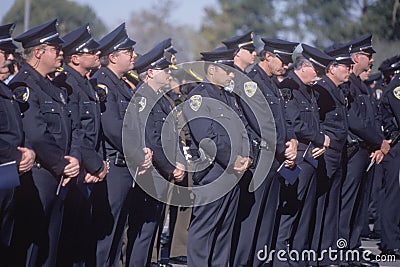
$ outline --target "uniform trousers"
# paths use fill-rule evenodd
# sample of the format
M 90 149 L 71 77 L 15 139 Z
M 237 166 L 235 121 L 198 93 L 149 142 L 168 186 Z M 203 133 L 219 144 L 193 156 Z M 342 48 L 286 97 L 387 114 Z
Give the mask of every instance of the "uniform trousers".
M 34 167 L 31 172 L 26 173 L 20 176 L 21 184 L 17 189 L 15 194 L 16 206 L 14 235 L 12 245 L 15 249 L 15 266 L 47 266 L 51 267 L 56 266 L 57 252 L 63 216 L 63 199 L 56 195 L 59 179 L 56 179 L 50 172 L 43 168 L 39 168 Z M 66 192 L 68 187 L 67 185 L 62 191 Z
M 343 238 L 347 241 L 349 249 L 357 249 L 360 244 L 359 240 L 363 226 L 361 221 L 360 223 L 360 211 L 362 207 L 366 208 L 364 203 L 365 201 L 363 191 L 367 184 L 366 181 L 366 172 L 369 162 L 369 153 L 367 149 L 360 147 L 358 151 L 350 158 L 347 159 L 346 176 L 343 182 L 341 196 L 341 205 L 339 221 L 339 237 Z
M 381 234 L 382 245 L 384 249 L 400 249 L 400 203 L 399 199 L 400 193 L 400 145 L 399 143 L 393 146 L 383 161 L 384 175 L 384 192 L 382 202 L 383 202 L 381 214 L 382 236 Z
M 127 196 L 129 191 L 132 187 L 133 179 L 127 167 L 120 167 L 113 164 L 113 158 L 110 158 L 110 168 L 105 180 L 94 185 L 92 193 L 92 199 L 93 203 L 92 212 L 92 216 L 94 232 L 94 236 L 96 244 L 96 261 L 95 265 L 100 267 L 109 266 L 117 266 L 121 251 L 122 245 L 122 236 L 127 217 Z
M 309 233 L 315 207 L 316 189 L 316 170 L 312 165 L 305 161 L 302 161 L 297 164 L 301 169 L 298 179 L 295 184 L 292 185 L 287 183 L 284 179 L 281 179 L 280 204 L 278 209 L 279 227 L 276 245 L 276 251 L 282 250 L 287 253 L 291 250 L 295 250 L 300 252 L 305 249 L 309 249 L 310 245 Z M 291 258 L 286 254 L 287 261 L 281 260 L 274 256 L 274 261 L 273 266 L 306 266 L 302 259 Z

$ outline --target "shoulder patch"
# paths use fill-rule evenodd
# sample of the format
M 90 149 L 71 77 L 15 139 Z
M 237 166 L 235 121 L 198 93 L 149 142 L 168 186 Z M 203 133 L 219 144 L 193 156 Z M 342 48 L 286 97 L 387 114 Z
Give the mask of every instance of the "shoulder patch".
M 25 86 L 19 86 L 13 89 L 13 93 L 14 99 L 18 102 L 22 103 L 26 103 L 28 100 L 30 95 L 30 91 L 29 87 Z
M 98 84 L 95 86 L 95 90 L 100 101 L 104 101 L 106 98 L 108 94 L 108 87 L 104 84 Z
M 229 92 L 229 93 L 233 92 L 235 84 L 234 80 L 231 80 L 228 86 L 224 87 L 225 91 Z
M 147 101 L 145 97 L 142 96 L 138 103 L 138 111 L 141 112 L 145 109 Z
M 393 93 L 395 97 L 399 100 L 400 100 L 400 86 L 397 86 L 394 90 L 393 88 Z
M 198 111 L 202 103 L 202 96 L 200 95 L 192 95 L 194 96 L 190 97 L 189 102 L 190 108 L 195 111 Z
M 257 83 L 253 82 L 247 82 L 245 83 L 244 84 L 244 90 L 246 95 L 251 98 L 256 92 L 257 88 Z

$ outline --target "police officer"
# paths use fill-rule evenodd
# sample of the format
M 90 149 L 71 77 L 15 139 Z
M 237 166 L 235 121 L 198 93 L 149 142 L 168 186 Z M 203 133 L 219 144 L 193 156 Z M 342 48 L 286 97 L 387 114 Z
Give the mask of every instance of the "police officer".
M 205 169 L 194 167 L 193 180 L 193 188 L 207 186 L 209 190 L 217 193 L 226 188 L 231 189 L 213 202 L 206 201 L 201 205 L 193 207 L 192 219 L 190 224 L 188 236 L 188 266 L 227 266 L 230 258 L 230 250 L 232 238 L 232 233 L 239 197 L 238 187 L 236 183 L 241 176 L 251 165 L 248 148 L 249 144 L 246 129 L 235 127 L 234 132 L 228 128 L 242 123 L 239 116 L 241 115 L 236 102 L 236 98 L 227 95 L 224 87 L 228 86 L 232 78 L 228 75 L 232 70 L 225 65 L 233 66 L 233 49 L 219 48 L 212 51 L 200 53 L 205 61 L 204 68 L 206 75 L 205 81 L 191 91 L 188 96 L 188 100 L 184 106 L 183 112 L 188 122 L 192 140 L 193 151 L 198 150 L 199 154 L 194 158 L 206 163 Z M 196 199 L 208 199 L 208 194 L 196 196 Z M 212 183 L 216 185 L 211 188 Z
M 334 58 L 324 60 L 323 64 L 327 67 L 323 76 L 313 87 L 318 96 L 317 100 L 321 125 L 321 129 L 330 137 L 330 143 L 326 152 L 322 155 L 320 163 L 317 173 L 317 219 L 314 234 L 314 240 L 318 240 L 320 245 L 321 250 L 330 247 L 335 248 L 339 235 L 339 231 L 340 191 L 343 178 L 343 151 L 347 138 L 348 131 L 347 112 L 345 99 L 344 95 L 339 86 L 348 80 L 350 73 L 350 66 L 352 63 L 349 52 L 349 44 L 341 45 L 334 44 L 323 51 Z M 326 258 L 322 262 L 327 263 Z
M 278 212 L 280 219 L 279 229 L 277 238 L 276 249 L 287 251 L 290 250 L 302 251 L 310 248 L 309 233 L 312 229 L 311 225 L 314 212 L 314 205 L 316 197 L 316 169 L 318 165 L 318 159 L 326 150 L 330 143 L 330 138 L 324 131 L 320 124 L 318 109 L 315 92 L 311 87 L 324 70 L 326 61 L 332 60 L 332 58 L 313 47 L 302 43 L 302 53 L 296 57 L 294 64 L 294 69 L 288 73 L 287 77 L 282 82 L 282 86 L 285 90 L 290 89 L 287 94 L 291 95 L 291 99 L 286 106 L 287 118 L 298 140 L 297 156 L 295 161 L 301 169 L 298 179 L 294 184 L 286 182 L 281 182 L 281 197 Z M 285 262 L 275 258 L 274 264 L 280 265 L 295 264 L 290 258 Z M 307 265 L 307 259 L 300 259 L 299 265 Z
M 106 100 L 101 103 L 101 123 L 103 131 L 103 152 L 109 162 L 110 169 L 105 180 L 94 185 L 92 193 L 93 201 L 93 218 L 95 233 L 95 237 L 97 241 L 96 258 L 96 266 L 114 265 L 118 261 L 121 248 L 121 235 L 125 224 L 127 212 L 125 206 L 127 195 L 133 183 L 133 178 L 130 173 L 123 153 L 122 140 L 122 131 L 123 121 L 126 110 L 133 95 L 133 91 L 122 79 L 123 74 L 130 70 L 134 67 L 134 61 L 136 54 L 133 47 L 136 42 L 129 38 L 126 31 L 124 22 L 100 40 L 100 47 L 101 55 L 100 60 L 102 67 L 95 73 L 91 79 L 92 83 L 97 91 L 104 90 L 108 92 Z M 143 167 L 148 168 L 150 164 L 151 151 L 146 151 L 138 145 L 136 154 L 138 159 L 137 162 L 143 162 Z
M 350 51 L 353 62 L 352 72 L 349 78 L 349 82 L 343 85 L 348 86 L 347 101 L 349 131 L 347 145 L 347 161 L 346 176 L 343 182 L 341 197 L 341 209 L 339 224 L 339 237 L 346 239 L 349 245 L 349 249 L 359 249 L 361 244 L 360 237 L 363 224 L 363 220 L 359 217 L 362 209 L 367 209 L 368 205 L 365 201 L 364 193 L 369 195 L 366 184 L 368 184 L 366 172 L 369 162 L 373 159 L 376 163 L 380 163 L 390 147 L 388 141 L 384 140 L 382 132 L 379 125 L 376 120 L 375 111 L 371 103 L 366 86 L 359 77 L 362 72 L 368 70 L 373 61 L 372 55 L 376 52 L 372 47 L 371 39 L 372 35 L 368 35 L 349 42 L 351 49 Z M 372 159 L 369 158 L 372 152 Z
M 144 137 L 145 146 L 153 151 L 152 168 L 144 174 L 137 177 L 137 185 L 133 188 L 129 199 L 130 203 L 128 223 L 127 266 L 147 266 L 150 262 L 152 247 L 157 228 L 162 222 L 165 205 L 160 200 L 166 201 L 167 189 L 167 181 L 176 182 L 182 181 L 185 173 L 185 160 L 179 147 L 181 145 L 177 133 L 177 124 L 173 101 L 168 100 L 163 89 L 170 82 L 170 67 L 171 63 L 164 55 L 164 46 L 162 43 L 157 45 L 147 53 L 142 55 L 136 63 L 135 69 L 139 74 L 142 83 L 135 93 L 135 100 L 139 114 L 138 118 L 141 126 L 136 130 Z M 168 117 L 171 113 L 172 117 Z
M 400 191 L 399 178 L 399 158 L 400 147 L 398 140 L 400 133 L 400 111 L 399 107 L 400 97 L 400 77 L 399 73 L 400 67 L 400 62 L 397 58 L 397 62 L 393 62 L 391 65 L 394 75 L 393 79 L 388 85 L 386 92 L 383 97 L 382 102 L 382 112 L 384 131 L 387 139 L 391 140 L 391 148 L 388 154 L 384 159 L 383 163 L 384 175 L 384 188 L 382 202 L 381 218 L 382 232 L 382 242 L 383 254 L 390 254 L 395 256 L 398 261 L 400 258 L 400 240 L 399 235 L 400 215 L 399 195 Z
M 19 107 L 10 89 L 4 83 L 2 79 L 0 82 L 0 113 L 2 119 L 0 123 L 0 165 L 14 161 L 20 174 L 30 171 L 33 165 L 35 159 L 35 155 L 34 151 L 26 147 Z M 14 223 L 12 213 L 13 212 L 12 205 L 14 190 L 11 180 L 8 184 L 3 183 L 0 192 L 0 265 L 11 266 L 12 255 L 9 247 L 11 242 L 12 230 Z M 17 47 L 12 41 L 11 35 L 14 28 L 15 24 L 0 25 L 0 73 L 8 73 L 8 66 L 13 58 L 12 54 Z M 0 179 L 6 181 L 5 171 L 3 170 L 6 166 L 0 167 Z M 18 179 L 14 185 L 19 184 L 19 179 L 17 173 L 15 179 Z
M 294 160 L 297 143 L 293 134 L 291 136 L 287 134 L 286 120 L 284 114 L 284 102 L 279 90 L 276 86 L 272 79 L 274 75 L 282 75 L 286 70 L 287 64 L 291 63 L 291 54 L 298 43 L 295 43 L 277 39 L 262 38 L 264 45 L 261 55 L 261 62 L 254 66 L 248 74 L 249 78 L 253 80 L 257 85 L 257 90 L 261 91 L 264 98 L 264 102 L 258 102 L 259 98 L 251 94 L 246 94 L 244 85 L 238 95 L 250 103 L 253 110 L 257 106 L 265 110 L 265 105 L 268 103 L 271 110 L 276 132 L 277 142 L 274 161 L 267 177 L 256 191 L 250 193 L 248 189 L 249 186 L 248 181 L 245 185 L 241 187 L 241 196 L 236 222 L 240 223 L 238 244 L 236 252 L 234 256 L 235 260 L 234 266 L 242 266 L 254 264 L 258 264 L 255 247 L 258 248 L 266 246 L 271 247 L 274 230 L 275 220 L 275 213 L 278 203 L 279 182 L 276 176 L 276 172 L 279 166 L 285 159 L 285 153 L 287 151 L 288 160 Z M 244 113 L 250 125 L 257 136 L 256 140 L 265 140 L 260 131 L 259 123 L 249 110 L 249 106 L 242 102 Z M 294 144 L 285 142 L 291 138 Z M 267 115 L 261 119 L 267 120 Z
M 72 185 L 67 195 L 65 202 L 65 209 L 59 256 L 63 263 L 67 263 L 78 262 L 84 263 L 87 257 L 93 249 L 90 223 L 90 210 L 91 206 L 88 200 L 90 189 L 86 184 L 97 182 L 103 180 L 107 172 L 107 165 L 100 151 L 101 130 L 100 119 L 101 114 L 99 97 L 85 76 L 91 69 L 99 67 L 100 63 L 98 55 L 98 49 L 99 43 L 92 38 L 90 28 L 87 24 L 62 37 L 64 41 L 62 48 L 64 55 L 64 65 L 63 70 L 53 81 L 58 87 L 66 89 L 69 93 L 68 102 L 72 112 L 73 120 L 79 130 L 73 138 L 80 139 L 82 160 L 81 164 L 82 168 L 76 184 Z
M 71 115 L 66 105 L 67 96 L 65 92 L 51 83 L 47 76 L 61 66 L 62 54 L 60 46 L 62 42 L 57 31 L 57 21 L 56 19 L 33 28 L 18 36 L 15 40 L 22 43 L 26 62 L 10 83 L 15 93 L 26 97 L 26 103 L 20 103 L 23 126 L 26 138 L 26 145 L 32 147 L 36 154 L 36 163 L 31 172 L 24 174 L 21 178 L 21 185 L 16 194 L 17 208 L 14 245 L 19 256 L 16 265 L 55 266 L 63 209 L 62 198 L 67 188 L 65 187 L 70 180 L 78 175 L 80 154 L 79 149 L 80 144 L 71 138 L 72 130 Z

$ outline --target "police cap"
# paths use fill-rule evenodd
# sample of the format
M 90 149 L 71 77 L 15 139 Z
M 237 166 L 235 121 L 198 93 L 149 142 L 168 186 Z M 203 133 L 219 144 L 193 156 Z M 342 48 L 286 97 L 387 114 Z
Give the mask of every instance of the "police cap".
M 372 34 L 368 34 L 368 35 L 362 37 L 351 41 L 348 43 L 351 45 L 351 49 L 350 53 L 364 52 L 365 53 L 371 54 L 376 53 L 372 46 Z
M 332 57 L 314 47 L 312 47 L 306 44 L 302 44 L 302 48 L 303 48 L 302 54 L 306 59 L 310 61 L 317 70 L 324 71 L 327 66 L 328 66 L 330 62 L 335 61 L 335 58 Z
M 136 42 L 128 37 L 127 32 L 125 27 L 125 23 L 123 23 L 120 25 L 111 32 L 105 36 L 100 40 L 100 47 L 98 48 L 101 52 L 102 55 L 107 55 L 115 51 L 122 50 L 131 50 L 135 49 L 133 47 L 136 43 Z
M 14 51 L 17 47 L 12 41 L 12 39 L 11 35 L 15 27 L 15 25 L 13 22 L 12 24 L 8 24 L 0 26 L 0 49 L 2 50 Z
M 269 52 L 276 55 L 285 65 L 289 65 L 293 61 L 292 58 L 293 53 L 295 49 L 295 48 L 300 44 L 296 42 L 292 42 L 279 39 L 269 38 L 261 38 L 261 39 L 264 43 L 264 51 Z
M 207 61 L 215 63 L 219 63 L 227 65 L 232 67 L 234 63 L 233 59 L 234 57 L 235 49 L 229 49 L 225 47 L 220 47 L 210 51 L 206 52 L 202 52 L 200 53 L 202 56 L 201 60 Z
M 255 49 L 253 37 L 253 32 L 249 32 L 242 35 L 235 36 L 230 38 L 223 41 L 221 42 L 229 49 L 234 49 L 237 51 L 241 48 L 243 48 L 250 51 L 255 51 Z
M 350 52 L 351 46 L 350 44 L 345 44 L 335 43 L 323 50 L 328 55 L 333 57 L 337 63 L 341 64 L 350 65 L 354 63 L 351 58 Z
M 155 68 L 163 69 L 168 68 L 171 64 L 171 62 L 165 57 L 164 52 L 164 48 L 162 45 L 158 44 L 152 49 L 148 52 L 142 55 L 135 63 L 134 71 L 135 69 L 138 74 L 145 72 L 149 69 L 157 69 Z
M 86 53 L 97 52 L 100 44 L 92 37 L 90 28 L 89 24 L 86 24 L 63 36 L 64 43 L 62 44 L 62 48 L 65 55 L 69 55 L 82 53 Z
M 400 55 L 396 55 L 383 61 L 379 67 L 378 70 L 382 71 L 383 72 L 393 72 L 399 69 L 400 69 Z
M 22 43 L 23 48 L 28 48 L 36 46 L 43 44 L 54 45 L 59 45 L 63 43 L 63 40 L 59 36 L 57 29 L 58 21 L 59 20 L 55 19 L 35 27 L 29 30 L 14 38 L 14 40 Z

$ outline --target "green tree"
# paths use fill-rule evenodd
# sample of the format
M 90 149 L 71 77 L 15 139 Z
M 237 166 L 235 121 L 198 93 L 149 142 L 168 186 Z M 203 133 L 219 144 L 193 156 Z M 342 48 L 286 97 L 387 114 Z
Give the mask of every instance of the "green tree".
M 93 34 L 98 39 L 106 30 L 104 23 L 99 19 L 89 6 L 85 5 L 81 5 L 75 2 L 66 0 L 60 0 L 56 1 L 52 0 L 36 0 L 31 2 L 31 7 L 30 20 L 29 24 L 31 28 L 46 22 L 55 18 L 59 18 L 59 31 L 61 36 L 69 32 L 86 23 L 90 23 Z M 24 18 L 24 10 L 25 0 L 17 0 L 7 14 L 3 17 L 2 22 L 3 24 L 8 23 L 16 23 L 16 27 L 14 33 L 15 36 L 23 32 Z
M 257 34 L 262 35 L 275 36 L 280 30 L 284 30 L 284 25 L 279 21 L 276 8 L 276 4 L 271 0 L 219 0 L 220 6 L 220 10 L 214 8 L 216 7 L 206 9 L 206 20 L 202 25 L 201 30 L 201 34 L 208 44 L 208 48 L 215 47 L 221 45 L 221 40 L 225 39 L 237 34 L 242 34 L 249 31 L 253 31 Z
M 362 18 L 361 22 L 364 27 L 371 32 L 380 39 L 395 41 L 400 41 L 400 0 L 380 0 L 382 1 L 377 1 L 373 4 L 366 10 L 365 14 Z
M 177 1 L 168 0 L 166 1 L 162 1 L 149 7 L 148 9 L 133 12 L 130 16 L 130 18 L 127 23 L 127 28 L 129 35 L 137 42 L 135 49 L 140 55 L 147 52 L 159 42 L 167 38 L 172 38 L 172 44 L 178 52 L 177 56 L 178 62 L 183 62 L 199 58 L 198 57 L 198 52 L 201 51 L 201 39 L 198 35 L 197 31 L 189 27 L 176 25 L 174 21 L 173 12 L 177 5 Z

